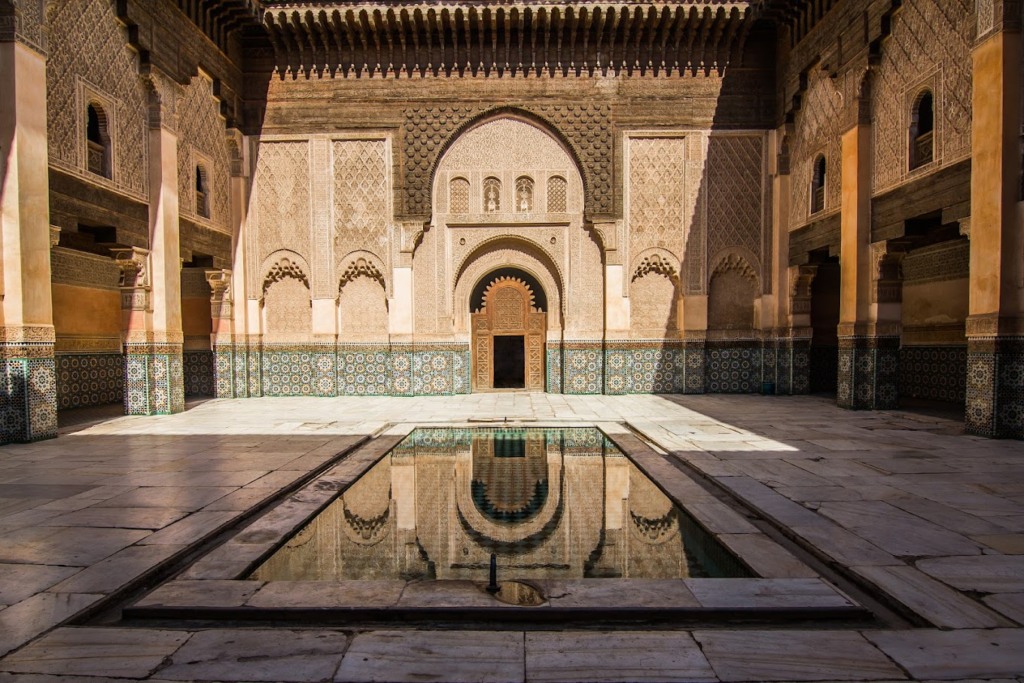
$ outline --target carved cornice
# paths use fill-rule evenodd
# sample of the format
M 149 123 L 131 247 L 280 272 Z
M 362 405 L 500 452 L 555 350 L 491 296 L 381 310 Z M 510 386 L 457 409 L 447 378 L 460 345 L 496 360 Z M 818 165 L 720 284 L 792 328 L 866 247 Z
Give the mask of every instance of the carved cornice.
M 276 54 L 278 74 L 336 78 L 386 76 L 510 76 L 639 74 L 672 75 L 716 71 L 722 74 L 729 64 L 740 64 L 749 30 L 758 18 L 762 2 L 711 0 L 698 7 L 695 3 L 534 3 L 511 6 L 466 4 L 438 5 L 421 2 L 375 2 L 357 3 L 291 2 L 287 7 L 267 8 L 263 21 Z

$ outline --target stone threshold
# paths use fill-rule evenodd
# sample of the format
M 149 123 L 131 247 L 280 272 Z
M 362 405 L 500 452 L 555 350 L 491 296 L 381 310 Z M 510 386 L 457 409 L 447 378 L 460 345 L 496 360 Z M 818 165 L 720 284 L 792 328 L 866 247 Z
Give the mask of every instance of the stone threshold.
M 532 580 L 527 583 L 540 592 L 544 602 L 533 607 L 503 603 L 486 591 L 484 583 L 459 580 L 412 581 L 390 580 L 352 581 L 281 581 L 181 580 L 169 582 L 122 612 L 126 620 L 296 621 L 312 623 L 387 622 L 438 622 L 583 623 L 642 622 L 701 623 L 841 621 L 871 620 L 872 614 L 820 579 L 696 579 L 624 579 Z

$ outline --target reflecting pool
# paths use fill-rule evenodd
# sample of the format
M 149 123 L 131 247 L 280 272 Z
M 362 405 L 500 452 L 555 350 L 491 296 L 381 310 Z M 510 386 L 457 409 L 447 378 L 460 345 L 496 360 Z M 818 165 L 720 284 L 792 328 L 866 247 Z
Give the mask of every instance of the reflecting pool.
M 679 508 L 596 428 L 436 429 L 416 429 L 263 563 L 249 577 L 263 580 L 486 579 L 491 553 L 496 555 L 501 578 L 525 579 L 741 577 L 751 575 L 745 567 Z

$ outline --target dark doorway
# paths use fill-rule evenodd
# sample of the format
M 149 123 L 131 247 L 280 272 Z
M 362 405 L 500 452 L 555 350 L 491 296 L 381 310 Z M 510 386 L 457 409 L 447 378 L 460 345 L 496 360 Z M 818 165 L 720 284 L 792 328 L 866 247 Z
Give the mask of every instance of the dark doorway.
M 525 363 L 524 336 L 518 335 L 499 336 L 493 336 L 494 369 L 493 388 L 525 388 Z
M 819 265 L 811 286 L 811 321 L 813 332 L 810 354 L 810 375 L 809 380 L 811 393 L 835 395 L 837 390 L 838 362 L 838 350 L 837 327 L 839 322 L 840 294 L 840 267 L 837 259 L 832 258 Z

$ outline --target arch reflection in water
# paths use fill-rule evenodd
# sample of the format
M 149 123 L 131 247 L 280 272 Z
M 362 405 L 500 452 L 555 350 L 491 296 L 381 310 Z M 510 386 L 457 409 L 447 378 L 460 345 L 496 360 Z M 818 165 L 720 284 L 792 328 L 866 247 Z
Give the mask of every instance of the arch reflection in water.
M 529 579 L 730 577 L 750 575 L 740 563 L 678 507 L 598 430 L 591 428 L 531 429 L 417 429 L 253 572 L 251 578 L 264 580 L 485 579 L 491 553 L 497 554 L 500 577 Z

